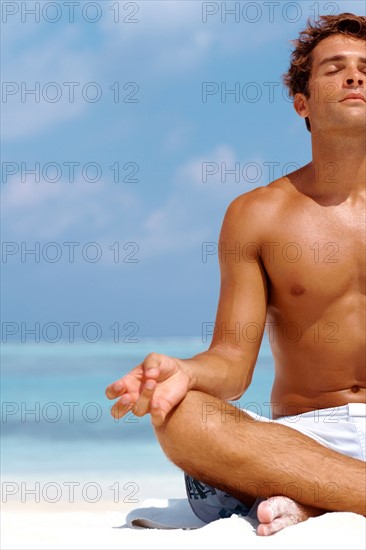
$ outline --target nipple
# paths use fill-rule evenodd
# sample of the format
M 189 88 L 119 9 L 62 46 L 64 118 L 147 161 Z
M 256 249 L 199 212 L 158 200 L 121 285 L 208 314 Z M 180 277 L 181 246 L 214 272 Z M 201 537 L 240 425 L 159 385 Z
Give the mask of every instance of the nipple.
M 351 391 L 354 393 L 357 393 L 359 391 L 360 387 L 358 385 L 354 385 L 351 387 Z
M 304 294 L 305 293 L 305 289 L 303 286 L 299 285 L 293 285 L 290 290 L 291 294 L 295 296 L 300 296 Z

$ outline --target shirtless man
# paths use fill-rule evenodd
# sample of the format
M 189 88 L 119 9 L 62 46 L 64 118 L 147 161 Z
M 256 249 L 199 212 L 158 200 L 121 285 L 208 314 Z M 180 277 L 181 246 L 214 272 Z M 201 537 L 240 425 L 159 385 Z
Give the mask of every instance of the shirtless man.
M 305 119 L 312 138 L 312 161 L 297 171 L 236 198 L 227 209 L 220 236 L 221 289 L 213 340 L 208 350 L 187 360 L 151 353 L 127 375 L 110 385 L 106 391 L 108 398 L 117 400 L 111 414 L 120 419 L 131 407 L 138 417 L 149 413 L 158 439 L 166 455 L 185 472 L 189 499 L 196 514 L 207 522 L 236 513 L 247 514 L 253 505 L 259 522 L 257 534 L 267 535 L 326 510 L 365 513 L 365 424 L 366 380 L 365 357 L 365 153 L 366 149 L 365 54 L 366 18 L 347 14 L 323 17 L 299 36 L 285 80 L 293 97 L 296 112 Z M 239 398 L 250 384 L 265 326 L 273 332 L 270 337 L 275 366 L 275 380 L 271 396 L 272 420 L 259 419 L 227 403 Z M 250 326 L 258 330 L 260 337 L 254 337 L 242 328 Z M 240 256 L 226 252 L 234 249 L 240 242 Z

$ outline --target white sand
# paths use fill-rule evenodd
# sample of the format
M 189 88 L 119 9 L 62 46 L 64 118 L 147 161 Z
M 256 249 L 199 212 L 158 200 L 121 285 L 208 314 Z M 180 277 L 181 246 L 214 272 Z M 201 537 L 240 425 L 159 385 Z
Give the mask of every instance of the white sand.
M 126 514 L 131 508 L 121 505 L 105 504 L 104 509 L 102 503 L 96 507 L 79 506 L 75 503 L 67 509 L 58 507 L 12 506 L 3 505 L 1 517 L 1 550 L 16 549 L 104 549 L 151 549 L 212 549 L 292 549 L 364 550 L 366 539 L 366 519 L 361 516 L 350 513 L 329 513 L 288 528 L 270 537 L 258 537 L 251 526 L 245 519 L 235 516 L 215 522 L 196 530 L 186 530 L 132 529 L 124 527 Z

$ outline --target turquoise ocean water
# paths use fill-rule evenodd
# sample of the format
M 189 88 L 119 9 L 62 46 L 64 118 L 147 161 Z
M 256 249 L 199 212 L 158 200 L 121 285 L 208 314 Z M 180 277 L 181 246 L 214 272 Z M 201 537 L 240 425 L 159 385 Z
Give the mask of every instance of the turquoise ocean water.
M 131 414 L 117 422 L 110 415 L 110 403 L 103 394 L 106 386 L 126 373 L 143 359 L 148 352 L 155 351 L 183 358 L 189 357 L 207 348 L 199 338 L 182 339 L 160 338 L 121 345 L 112 343 L 3 344 L 1 362 L 2 375 L 1 396 L 2 405 L 1 426 L 1 473 L 9 496 L 12 491 L 21 497 L 20 483 L 27 488 L 29 483 L 38 483 L 38 493 L 48 483 L 50 501 L 57 498 L 57 489 L 51 484 L 74 483 L 77 490 L 90 483 L 91 495 L 97 485 L 109 487 L 107 497 L 115 497 L 118 489 L 128 501 L 136 491 L 140 497 L 155 496 L 158 489 L 159 495 L 173 496 L 184 491 L 181 473 L 166 459 L 155 440 L 149 417 L 137 418 Z M 240 405 L 269 417 L 268 401 L 273 380 L 273 366 L 269 345 L 265 340 L 261 348 L 252 384 L 240 401 Z

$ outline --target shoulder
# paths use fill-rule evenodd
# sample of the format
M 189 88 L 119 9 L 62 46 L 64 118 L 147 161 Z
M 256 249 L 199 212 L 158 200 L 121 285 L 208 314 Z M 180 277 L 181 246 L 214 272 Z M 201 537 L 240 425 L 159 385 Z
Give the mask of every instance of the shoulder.
M 246 232 L 255 233 L 269 226 L 287 206 L 293 199 L 293 194 L 292 185 L 288 182 L 287 178 L 280 178 L 265 186 L 256 188 L 235 198 L 228 206 L 224 219 L 224 225 L 231 229 L 242 230 Z

